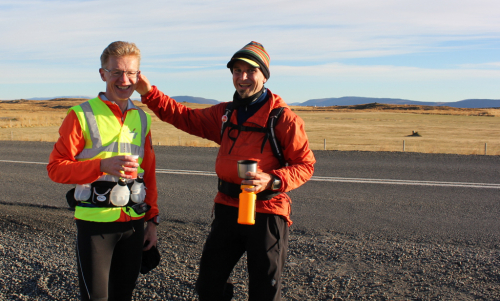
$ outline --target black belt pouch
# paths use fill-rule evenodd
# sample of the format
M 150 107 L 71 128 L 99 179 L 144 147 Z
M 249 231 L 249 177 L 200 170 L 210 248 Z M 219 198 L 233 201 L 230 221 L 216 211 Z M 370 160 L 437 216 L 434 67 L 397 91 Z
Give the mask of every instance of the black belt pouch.
M 91 196 L 91 202 L 95 205 L 99 207 L 114 207 L 110 202 L 110 195 L 111 191 L 116 184 L 117 186 L 117 182 L 99 181 L 91 184 L 92 193 Z
M 66 195 L 66 199 L 69 207 L 74 210 L 78 202 L 76 200 L 74 196 L 75 190 L 75 188 L 73 188 L 69 190 Z

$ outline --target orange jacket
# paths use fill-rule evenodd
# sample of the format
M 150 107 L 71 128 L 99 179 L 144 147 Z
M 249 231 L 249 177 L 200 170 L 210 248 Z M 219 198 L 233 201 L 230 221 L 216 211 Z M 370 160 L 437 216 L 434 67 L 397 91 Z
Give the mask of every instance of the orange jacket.
M 78 161 L 74 158 L 84 149 L 85 142 L 79 121 L 74 111 L 70 111 L 64 120 L 59 130 L 60 137 L 55 144 L 50 156 L 47 168 L 49 177 L 55 182 L 66 184 L 79 184 L 92 183 L 104 174 L 100 169 L 100 159 L 82 161 Z M 147 189 L 145 202 L 152 207 L 145 215 L 145 220 L 148 220 L 159 214 L 157 203 L 157 190 L 155 168 L 155 154 L 152 146 L 150 131 L 147 135 L 144 150 L 144 157 L 141 166 L 144 170 L 144 182 Z M 111 110 L 122 126 L 129 108 L 124 114 L 117 104 L 101 99 Z M 131 217 L 122 216 L 117 222 L 129 221 Z
M 241 131 L 230 154 L 229 151 L 234 142 L 228 137 L 229 127 L 225 131 L 221 141 L 220 132 L 224 113 L 228 103 L 218 104 L 205 109 L 190 109 L 164 94 L 154 86 L 150 92 L 142 97 L 142 102 L 148 106 L 159 118 L 190 134 L 211 140 L 221 145 L 216 161 L 216 172 L 219 178 L 230 183 L 240 184 L 242 180 L 237 173 L 237 160 L 253 160 L 258 161 L 258 170 L 280 177 L 282 184 L 279 192 L 287 192 L 299 187 L 312 177 L 314 169 L 315 158 L 309 147 L 303 120 L 289 109 L 285 109 L 275 127 L 276 136 L 282 148 L 285 158 L 289 165 L 285 167 L 281 167 L 268 142 L 261 154 L 261 147 L 263 139 L 263 133 Z M 283 193 L 267 201 L 257 201 L 256 212 L 282 215 L 287 221 L 290 226 L 292 222 L 290 218 L 291 209 L 290 205 L 291 201 L 287 194 Z M 242 125 L 257 127 L 266 127 L 269 114 L 275 107 L 288 107 L 281 97 L 268 91 L 270 96 L 268 101 Z M 238 207 L 239 200 L 218 191 L 214 201 L 221 204 Z M 231 115 L 231 122 L 237 125 L 237 109 Z M 232 138 L 238 134 L 231 133 Z

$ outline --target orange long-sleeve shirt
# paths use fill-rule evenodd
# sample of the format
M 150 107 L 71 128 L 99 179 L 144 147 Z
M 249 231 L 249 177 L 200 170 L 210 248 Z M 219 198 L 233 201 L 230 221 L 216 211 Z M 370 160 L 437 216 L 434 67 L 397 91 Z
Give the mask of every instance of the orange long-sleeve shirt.
M 82 161 L 78 161 L 74 158 L 84 149 L 85 141 L 78 118 L 74 111 L 70 111 L 64 120 L 59 130 L 60 136 L 51 153 L 47 167 L 48 175 L 54 182 L 66 184 L 79 184 L 92 183 L 104 174 L 100 169 L 101 159 L 97 159 Z M 147 189 L 145 202 L 152 207 L 145 215 L 145 220 L 148 220 L 158 215 L 156 174 L 155 167 L 156 163 L 154 150 L 152 146 L 151 132 L 148 132 L 144 148 L 144 157 L 140 167 L 144 170 L 144 182 Z M 128 111 L 135 110 L 135 108 L 129 109 L 123 113 L 117 104 L 106 100 L 101 99 L 111 110 L 122 126 Z

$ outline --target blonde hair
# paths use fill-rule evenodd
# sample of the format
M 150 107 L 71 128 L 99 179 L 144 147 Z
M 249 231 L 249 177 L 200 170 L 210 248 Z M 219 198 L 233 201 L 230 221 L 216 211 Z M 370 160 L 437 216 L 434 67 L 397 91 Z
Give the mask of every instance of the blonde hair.
M 133 43 L 122 41 L 115 41 L 107 46 L 104 50 L 100 58 L 101 62 L 101 68 L 106 68 L 110 56 L 120 57 L 125 56 L 136 56 L 139 60 L 139 65 L 141 56 L 139 48 Z

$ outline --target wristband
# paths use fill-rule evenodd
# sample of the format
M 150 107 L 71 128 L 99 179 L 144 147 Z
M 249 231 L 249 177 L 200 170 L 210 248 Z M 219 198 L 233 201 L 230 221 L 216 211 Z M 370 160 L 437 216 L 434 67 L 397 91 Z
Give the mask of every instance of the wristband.
M 149 220 L 150 221 L 154 223 L 154 224 L 158 226 L 160 222 L 160 216 L 158 215 Z

